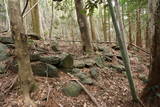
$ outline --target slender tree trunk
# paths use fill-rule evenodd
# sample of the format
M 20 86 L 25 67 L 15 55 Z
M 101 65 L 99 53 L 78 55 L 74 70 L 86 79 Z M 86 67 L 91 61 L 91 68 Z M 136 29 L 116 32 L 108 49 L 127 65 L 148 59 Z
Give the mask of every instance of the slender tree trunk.
M 51 22 L 50 28 L 49 35 L 50 45 L 51 43 L 52 35 L 53 23 L 53 16 L 54 18 L 53 9 L 54 9 L 53 4 L 53 0 L 52 2 L 52 11 L 51 15 L 52 13 L 51 17 L 51 21 L 50 24 Z
M 89 53 L 93 51 L 93 49 L 90 41 L 89 30 L 87 21 L 87 17 L 85 16 L 86 15 L 80 12 L 83 10 L 83 0 L 75 0 L 75 4 L 77 16 L 77 21 L 78 19 L 79 28 L 81 33 L 81 37 L 83 44 L 82 42 L 83 51 L 88 53 L 89 51 Z
M 149 50 L 150 48 L 150 41 L 149 37 L 150 39 L 149 34 L 149 22 L 147 20 L 146 26 L 146 30 L 145 43 L 146 49 Z
M 111 42 L 111 23 L 110 23 L 110 12 L 108 11 L 108 38 L 110 43 Z M 109 10 L 109 9 L 108 9 Z
M 96 35 L 94 23 L 93 16 L 91 16 L 93 15 L 89 16 L 89 18 L 91 30 L 92 41 L 96 41 L 97 40 Z
M 159 95 L 160 91 L 160 78 L 159 80 L 160 72 L 160 19 L 159 21 L 160 17 L 160 0 L 154 0 L 149 2 L 151 2 L 151 4 L 150 4 L 152 8 L 151 13 L 152 11 L 152 20 L 154 20 L 150 22 L 152 22 L 152 31 L 151 35 L 153 39 L 152 40 L 152 48 L 151 52 L 152 52 L 151 64 L 151 68 L 149 74 L 148 80 L 149 78 L 149 80 L 145 88 L 144 89 L 143 93 L 142 98 L 144 102 L 148 103 L 148 106 L 153 107 L 158 107 L 160 104 L 160 99 Z
M 140 19 L 141 15 L 140 17 L 141 11 L 140 7 L 136 12 L 136 27 L 137 25 L 136 30 L 136 45 L 140 47 L 142 47 L 142 41 L 141 28 L 141 17 Z
M 19 0 L 9 0 L 9 5 L 8 3 L 9 11 L 10 21 L 11 25 L 12 37 L 14 38 L 15 42 L 16 52 L 15 50 L 16 59 L 18 64 L 18 68 L 19 72 L 18 72 L 21 85 L 21 89 L 23 93 L 25 100 L 26 107 L 32 106 L 35 107 L 35 105 L 30 98 L 30 97 L 29 93 L 34 90 L 31 89 L 35 88 L 35 82 L 34 80 L 32 71 L 30 61 L 29 53 L 28 51 L 27 38 L 25 34 L 25 30 L 23 25 L 20 11 L 20 7 Z
M 132 44 L 132 29 L 131 20 L 131 16 L 129 12 L 128 14 L 128 25 L 129 23 L 128 28 L 128 34 L 129 40 L 129 44 Z
M 124 33 L 122 29 L 123 34 L 122 32 L 121 34 L 120 29 L 116 20 L 116 19 L 113 7 L 111 0 L 107 0 L 109 5 L 110 11 L 111 12 L 112 20 L 116 33 L 117 41 L 118 39 L 118 45 L 119 43 L 121 53 L 123 60 L 125 66 L 126 72 L 128 79 L 130 87 L 131 93 L 133 100 L 138 101 L 139 101 L 138 99 L 138 95 L 137 97 L 136 92 L 134 84 L 132 77 L 130 63 L 127 49 L 125 44 L 124 35 L 123 35 Z M 119 12 L 118 10 L 117 12 Z
M 104 18 L 103 21 L 103 29 L 104 41 L 107 41 L 107 21 L 106 23 L 107 19 L 107 11 L 106 13 L 107 9 L 106 11 L 107 6 L 104 4 L 103 8 L 104 6 L 103 11 Z
M 41 28 L 40 23 L 40 19 L 39 10 L 39 6 L 37 6 L 39 5 L 35 6 L 35 8 L 33 8 L 32 12 L 31 10 L 32 22 L 32 27 L 33 33 L 35 33 L 37 35 L 41 35 L 41 33 L 40 29 L 41 31 L 40 26 Z M 37 3 L 38 0 L 30 0 L 30 6 L 33 7 L 35 3 Z

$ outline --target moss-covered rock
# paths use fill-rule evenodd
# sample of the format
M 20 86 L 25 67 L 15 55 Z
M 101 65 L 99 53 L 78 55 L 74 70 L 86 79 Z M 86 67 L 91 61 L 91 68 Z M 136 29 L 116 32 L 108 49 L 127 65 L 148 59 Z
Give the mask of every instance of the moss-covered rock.
M 61 55 L 61 60 L 59 66 L 65 68 L 73 68 L 73 62 L 74 64 L 73 58 L 71 54 L 69 54 L 65 53 Z
M 58 76 L 59 71 L 55 66 L 48 64 L 47 64 L 40 62 L 35 62 L 37 63 L 32 63 L 31 67 L 32 65 L 32 70 L 34 74 L 34 75 L 46 77 L 58 77 L 59 75 Z
M 95 79 L 99 76 L 99 73 L 97 69 L 96 68 L 92 68 L 90 71 L 91 77 Z
M 89 78 L 85 78 L 82 80 L 81 81 L 83 84 L 92 85 L 94 82 L 92 78 L 88 77 Z
M 6 59 L 10 57 L 8 53 L 8 47 L 5 45 L 1 43 L 0 44 L 0 61 L 6 60 Z
M 53 65 L 59 65 L 61 60 L 61 58 L 57 56 L 40 56 L 40 61 L 44 63 L 47 63 Z
M 82 87 L 80 85 L 75 82 L 70 82 L 68 83 L 64 86 L 62 90 L 66 96 L 76 97 L 77 96 L 81 93 L 82 89 Z

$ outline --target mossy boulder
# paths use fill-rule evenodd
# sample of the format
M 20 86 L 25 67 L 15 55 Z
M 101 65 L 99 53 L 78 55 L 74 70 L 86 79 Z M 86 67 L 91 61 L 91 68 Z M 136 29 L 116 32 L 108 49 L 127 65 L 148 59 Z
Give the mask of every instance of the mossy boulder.
M 99 73 L 97 69 L 98 68 L 91 68 L 90 73 L 92 78 L 96 79 L 99 75 Z
M 80 72 L 74 75 L 79 78 L 82 83 L 85 84 L 92 85 L 94 81 L 93 80 L 90 76 L 89 74 L 82 72 Z
M 6 59 L 10 57 L 8 53 L 8 49 L 9 50 L 7 46 L 1 43 L 0 44 L 0 61 L 6 60 Z
M 59 75 L 58 76 L 59 72 L 59 71 L 55 66 L 48 64 L 40 62 L 35 62 L 37 63 L 33 63 L 31 64 L 33 73 L 34 75 L 46 77 L 58 77 Z
M 76 97 L 81 93 L 82 89 L 82 87 L 78 84 L 75 82 L 70 82 L 68 83 L 64 86 L 62 90 L 66 96 Z
M 115 65 L 112 64 L 108 65 L 108 67 L 113 69 L 114 70 L 118 71 L 119 72 L 124 72 L 125 71 L 125 67 L 122 65 Z
M 58 65 L 60 64 L 61 58 L 57 56 L 40 56 L 40 61 L 44 63 L 46 63 L 57 66 Z

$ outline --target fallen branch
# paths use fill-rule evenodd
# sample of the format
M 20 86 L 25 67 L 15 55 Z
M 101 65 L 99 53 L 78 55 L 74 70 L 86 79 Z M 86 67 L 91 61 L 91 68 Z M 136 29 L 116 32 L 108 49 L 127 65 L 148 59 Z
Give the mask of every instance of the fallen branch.
M 17 82 L 18 76 L 18 74 L 13 80 L 11 84 L 7 90 L 6 88 L 6 91 L 2 94 L 5 94 L 9 92 L 13 87 L 16 82 Z
M 22 16 L 23 18 L 28 14 L 30 13 L 32 9 L 36 7 L 40 1 L 41 0 L 39 0 L 32 6 L 34 7 L 32 7 Z
M 95 98 L 96 97 L 93 97 L 89 91 L 88 92 L 88 88 L 87 90 L 86 88 L 80 81 L 76 79 L 72 79 L 72 80 L 77 82 L 83 89 L 88 95 L 93 102 L 93 104 L 94 102 L 96 106 L 99 107 L 100 107 L 100 106 Z M 72 78 L 74 78 L 74 76 L 68 73 L 68 75 Z
M 132 43 L 129 45 L 131 45 L 144 52 L 150 55 L 150 53 L 143 49 L 139 47 Z

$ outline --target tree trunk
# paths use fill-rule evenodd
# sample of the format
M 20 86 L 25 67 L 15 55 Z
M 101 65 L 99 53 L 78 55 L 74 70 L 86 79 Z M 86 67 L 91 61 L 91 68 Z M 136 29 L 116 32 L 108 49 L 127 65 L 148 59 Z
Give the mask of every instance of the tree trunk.
M 96 35 L 94 23 L 93 16 L 91 16 L 93 15 L 89 16 L 89 18 L 91 30 L 92 41 L 96 41 L 97 39 L 96 40 Z
M 108 38 L 109 38 L 109 42 L 111 42 L 111 23 L 110 23 L 110 12 L 108 11 Z M 109 9 L 108 9 L 109 10 Z
M 160 78 L 159 80 L 160 72 L 160 19 L 159 21 L 160 17 L 160 0 L 156 0 L 152 1 L 149 1 L 153 3 L 151 3 L 152 11 L 151 10 L 152 14 L 152 16 L 151 14 L 153 20 L 152 25 L 152 29 L 151 27 L 152 31 L 151 35 L 152 37 L 152 46 L 151 53 L 152 51 L 151 62 L 151 68 L 149 74 L 149 80 L 145 88 L 144 87 L 142 98 L 144 102 L 148 103 L 149 106 L 152 107 L 150 106 L 158 107 L 159 104 L 160 106 L 160 99 L 159 95 L 160 91 Z
M 141 15 L 140 17 L 141 9 L 139 8 L 136 12 L 136 26 L 137 24 L 136 31 L 136 45 L 140 47 L 142 47 L 142 41 L 141 28 L 141 17 L 140 19 Z
M 38 5 L 36 6 L 35 6 L 31 12 L 32 20 L 32 27 L 33 33 L 35 33 L 37 35 L 41 35 L 41 34 L 40 27 L 41 29 L 40 23 L 40 19 L 39 15 L 40 17 L 39 13 L 39 9 Z M 33 7 L 35 3 L 37 3 L 38 0 L 30 0 L 30 6 Z
M 83 0 L 75 0 L 75 4 L 77 16 L 77 21 L 78 19 L 79 28 L 81 33 L 81 37 L 83 44 L 82 42 L 83 51 L 85 52 L 89 52 L 89 53 L 93 51 L 92 46 L 90 41 L 89 30 L 87 20 L 87 18 L 84 13 L 82 13 L 80 12 L 84 9 L 83 6 Z
M 106 24 L 107 15 L 106 10 L 107 12 L 106 7 L 107 7 L 104 3 L 103 13 L 104 17 L 103 22 L 103 29 L 104 41 L 107 41 L 107 22 Z
M 129 83 L 132 97 L 134 101 L 138 101 L 138 95 L 137 97 L 136 92 L 134 84 L 132 77 L 130 63 L 127 49 L 125 44 L 124 35 L 123 35 L 124 33 L 123 31 L 125 30 L 121 30 L 123 33 L 119 32 L 121 31 L 119 30 L 123 28 L 119 28 L 118 23 L 116 20 L 116 19 L 113 7 L 111 0 L 107 0 L 109 5 L 110 13 L 111 11 L 112 20 L 116 33 L 117 41 L 118 39 L 118 45 L 119 43 L 121 53 L 125 67 L 127 76 L 128 78 Z M 116 11 L 119 12 L 119 11 L 120 10 Z M 119 14 L 118 12 L 117 16 Z
M 12 36 L 14 38 L 15 42 L 16 51 L 15 51 L 17 63 L 18 63 L 19 75 L 21 85 L 21 89 L 23 93 L 25 100 L 26 107 L 31 105 L 31 106 L 35 107 L 35 105 L 30 98 L 30 97 L 29 93 L 34 90 L 32 89 L 35 88 L 35 82 L 34 80 L 32 71 L 30 61 L 29 53 L 28 51 L 27 38 L 25 34 L 25 30 L 23 25 L 20 11 L 20 7 L 19 0 L 10 0 L 8 1 L 9 3 L 8 5 L 9 9 L 9 13 L 11 26 Z
M 129 12 L 128 15 L 128 25 L 129 23 L 128 28 L 128 32 L 129 44 L 132 44 L 132 29 L 131 20 L 131 16 Z
M 145 43 L 146 49 L 149 50 L 150 48 L 150 40 L 149 37 L 150 39 L 149 34 L 150 36 L 149 31 L 149 21 L 147 21 L 146 26 L 146 30 Z

